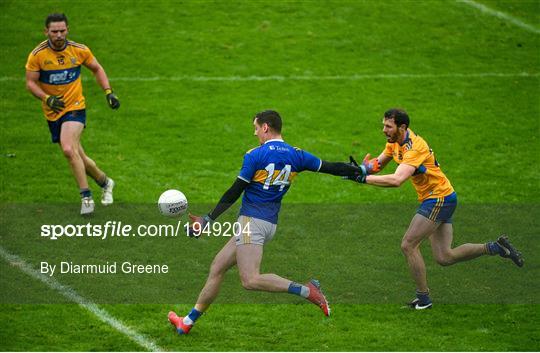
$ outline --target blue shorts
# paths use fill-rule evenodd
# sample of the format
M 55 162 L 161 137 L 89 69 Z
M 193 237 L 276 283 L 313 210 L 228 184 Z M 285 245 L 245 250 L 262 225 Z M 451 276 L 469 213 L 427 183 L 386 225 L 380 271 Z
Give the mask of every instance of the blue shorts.
M 433 198 L 427 199 L 422 202 L 417 211 L 417 213 L 429 219 L 434 222 L 441 223 L 452 223 L 452 216 L 456 208 L 457 204 L 457 195 L 454 191 L 453 193 L 445 197 Z
M 49 129 L 51 134 L 52 142 L 55 143 L 60 143 L 60 138 L 61 126 L 64 122 L 69 121 L 74 121 L 81 122 L 86 128 L 86 113 L 85 109 L 79 110 L 70 111 L 65 114 L 59 119 L 55 121 L 48 121 Z

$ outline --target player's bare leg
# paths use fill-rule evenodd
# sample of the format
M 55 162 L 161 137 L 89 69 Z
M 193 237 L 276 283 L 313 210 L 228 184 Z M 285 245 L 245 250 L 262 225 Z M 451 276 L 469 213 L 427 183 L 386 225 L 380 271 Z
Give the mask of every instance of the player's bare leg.
M 224 278 L 225 273 L 236 264 L 236 246 L 234 237 L 232 237 L 215 257 L 210 267 L 210 271 L 206 282 L 198 297 L 195 307 L 198 311 L 204 312 L 216 298 L 219 292 L 221 284 Z
M 245 244 L 237 246 L 237 263 L 242 284 L 245 289 L 273 292 L 287 292 L 291 281 L 274 274 L 260 274 L 260 264 L 262 260 L 263 252 L 263 246 L 254 244 Z
M 206 282 L 198 297 L 195 307 L 191 310 L 189 314 L 184 317 L 180 317 L 173 311 L 169 312 L 168 317 L 171 324 L 174 325 L 179 334 L 188 334 L 194 323 L 208 308 L 215 299 L 219 293 L 221 284 L 227 271 L 236 264 L 236 250 L 235 239 L 231 238 L 215 257 L 210 267 L 210 271 Z
M 67 121 L 62 124 L 60 136 L 60 145 L 64 154 L 68 161 L 73 174 L 80 189 L 88 189 L 88 183 L 86 175 L 86 171 L 84 163 L 79 151 L 80 137 L 84 127 L 83 123 L 72 121 Z
M 413 278 L 419 291 L 426 292 L 428 291 L 426 276 L 425 264 L 419 248 L 421 242 L 436 230 L 439 224 L 428 219 L 422 215 L 416 214 L 413 218 L 402 240 L 401 249 L 406 258 Z
M 402 240 L 401 249 L 407 260 L 411 275 L 416 284 L 417 290 L 417 298 L 422 298 L 426 305 L 431 306 L 431 301 L 429 298 L 429 289 L 428 289 L 425 263 L 420 251 L 419 247 L 422 241 L 435 231 L 439 225 L 439 223 L 434 222 L 419 214 L 416 214 L 413 218 Z M 415 299 L 412 304 L 416 305 Z
M 286 292 L 302 296 L 319 307 L 323 312 L 325 316 L 330 316 L 330 309 L 326 298 L 320 289 L 319 281 L 313 280 L 305 285 L 301 285 L 278 275 L 270 273 L 260 274 L 260 264 L 262 260 L 263 252 L 263 246 L 255 244 L 243 244 L 237 246 L 236 259 L 242 283 L 245 289 L 272 292 Z
M 444 266 L 451 265 L 458 262 L 465 261 L 484 255 L 499 255 L 502 257 L 511 259 L 518 267 L 523 266 L 523 259 L 520 252 L 511 245 L 506 236 L 499 237 L 497 241 L 493 241 L 483 244 L 470 244 L 472 243 L 463 244 L 455 248 L 451 248 L 453 236 L 453 229 L 452 224 L 446 223 L 440 226 L 434 233 L 431 238 L 432 249 L 434 257 L 439 264 Z
M 98 183 L 103 180 L 106 176 L 104 172 L 98 168 L 98 167 L 94 160 L 93 160 L 87 156 L 83 148 L 81 143 L 79 143 L 79 153 L 83 161 L 86 173 L 88 175 L 94 179 Z
M 101 201 L 103 205 L 109 205 L 113 203 L 113 196 L 112 192 L 115 185 L 114 181 L 110 178 L 101 170 L 93 160 L 86 155 L 83 148 L 81 143 L 79 143 L 79 152 L 83 161 L 87 175 L 91 176 L 95 181 L 103 190 L 102 197 Z
M 445 266 L 451 265 L 455 263 L 472 259 L 487 254 L 485 244 L 478 244 L 466 243 L 452 249 L 453 231 L 453 227 L 451 223 L 442 223 L 435 231 L 430 238 L 433 255 L 438 264 Z
M 67 121 L 62 124 L 60 136 L 60 145 L 65 156 L 68 160 L 73 174 L 79 187 L 81 196 L 81 214 L 91 214 L 94 210 L 94 202 L 90 191 L 88 185 L 85 166 L 79 150 L 80 141 L 80 137 L 84 128 L 83 123 L 72 121 Z

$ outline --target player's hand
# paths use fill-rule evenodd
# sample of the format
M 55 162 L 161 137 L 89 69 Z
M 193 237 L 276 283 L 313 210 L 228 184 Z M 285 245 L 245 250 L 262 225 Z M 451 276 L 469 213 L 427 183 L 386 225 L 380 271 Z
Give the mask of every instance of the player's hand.
M 203 217 L 194 215 L 190 213 L 188 215 L 190 222 L 187 232 L 189 234 L 187 235 L 192 237 L 196 237 L 200 236 L 205 224 Z
M 190 220 L 190 224 L 187 231 L 189 236 L 194 237 L 199 237 L 202 233 L 204 229 L 208 226 L 211 221 L 210 217 L 208 215 L 202 216 L 204 217 L 193 215 L 190 212 L 188 215 Z
M 113 109 L 117 110 L 120 106 L 120 102 L 117 96 L 113 93 L 112 89 L 107 89 L 105 93 L 106 93 L 106 97 L 108 105 Z
M 379 158 L 375 158 L 371 159 L 371 156 L 368 152 L 364 158 L 362 165 L 365 167 L 368 174 L 374 174 L 378 173 L 381 169 L 381 165 L 378 159 Z
M 350 160 L 349 164 L 353 166 L 358 168 L 357 172 L 354 176 L 346 177 L 347 179 L 355 181 L 359 183 L 364 183 L 366 182 L 366 178 L 368 174 L 366 167 L 362 164 L 363 165 L 359 165 L 355 159 L 351 156 L 349 156 L 349 160 Z
M 47 95 L 44 99 L 47 106 L 52 109 L 55 113 L 58 113 L 62 111 L 65 107 L 65 102 L 62 100 L 63 96 Z

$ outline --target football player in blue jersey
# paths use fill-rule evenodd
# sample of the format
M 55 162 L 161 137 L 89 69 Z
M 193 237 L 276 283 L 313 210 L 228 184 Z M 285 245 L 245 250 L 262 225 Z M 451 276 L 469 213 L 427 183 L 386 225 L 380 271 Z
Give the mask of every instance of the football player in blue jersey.
M 169 320 L 179 334 L 188 334 L 195 322 L 208 308 L 217 296 L 225 274 L 231 267 L 237 264 L 242 284 L 245 289 L 272 292 L 288 292 L 305 298 L 318 306 L 326 316 L 330 316 L 330 308 L 317 280 L 312 280 L 305 284 L 300 284 L 272 273 L 260 273 L 260 265 L 262 260 L 264 244 L 271 240 L 275 233 L 282 198 L 289 188 L 296 174 L 305 170 L 330 174 L 359 180 L 366 177 L 366 170 L 347 163 L 323 161 L 312 154 L 287 144 L 281 137 L 282 120 L 278 112 L 268 110 L 257 114 L 252 121 L 260 146 L 249 151 L 245 154 L 241 170 L 233 185 L 226 191 L 213 211 L 202 217 L 190 215 L 193 232 L 199 232 L 214 221 L 243 195 L 242 204 L 238 219 L 240 231 L 226 243 L 213 260 L 205 286 L 200 293 L 195 306 L 185 317 L 179 317 L 172 310 L 168 315 Z

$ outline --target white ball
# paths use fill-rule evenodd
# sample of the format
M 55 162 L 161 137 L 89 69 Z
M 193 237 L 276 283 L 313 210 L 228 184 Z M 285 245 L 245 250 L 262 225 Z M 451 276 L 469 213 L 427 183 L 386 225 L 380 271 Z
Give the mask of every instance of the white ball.
M 184 214 L 188 207 L 188 203 L 187 199 L 183 193 L 179 191 L 174 189 L 170 189 L 162 193 L 158 201 L 158 207 L 161 213 L 162 214 L 169 217 L 178 217 Z

